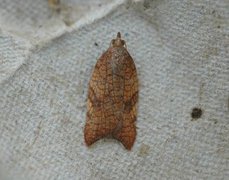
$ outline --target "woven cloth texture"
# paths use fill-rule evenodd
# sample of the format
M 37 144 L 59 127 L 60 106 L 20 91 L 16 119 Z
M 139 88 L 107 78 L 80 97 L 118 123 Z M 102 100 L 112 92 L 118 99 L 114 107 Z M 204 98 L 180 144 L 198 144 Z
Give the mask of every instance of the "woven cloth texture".
M 76 15 L 71 16 L 71 23 L 66 23 L 61 13 L 52 12 L 45 1 L 7 1 L 1 0 L 0 55 L 0 179 L 28 179 L 32 180 L 65 179 L 71 180 L 76 179 L 120 179 L 134 180 L 143 179 L 227 179 L 229 175 L 229 10 L 229 1 L 223 0 L 185 1 L 181 0 L 165 1 L 113 1 L 107 4 L 105 9 L 110 8 L 108 13 L 101 9 L 105 0 L 98 5 L 97 15 L 101 10 L 104 14 L 97 18 L 85 18 L 83 22 L 79 23 L 87 12 L 93 14 L 93 9 L 84 8 Z M 127 44 L 127 48 L 134 60 L 137 68 L 140 83 L 137 124 L 137 138 L 132 151 L 126 151 L 119 141 L 111 139 L 101 139 L 89 148 L 85 146 L 83 135 L 86 113 L 87 86 L 93 68 L 98 58 L 109 46 L 111 39 L 115 38 L 119 30 Z M 200 108 L 203 112 L 201 117 L 197 119 L 192 118 L 191 114 L 194 107 Z

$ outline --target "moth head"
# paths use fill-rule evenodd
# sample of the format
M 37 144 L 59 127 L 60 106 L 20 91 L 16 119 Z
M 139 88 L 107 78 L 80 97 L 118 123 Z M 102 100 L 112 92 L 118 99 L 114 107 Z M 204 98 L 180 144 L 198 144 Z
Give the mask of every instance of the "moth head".
M 125 41 L 121 39 L 121 33 L 119 32 L 118 31 L 116 39 L 113 39 L 111 42 L 110 46 L 113 47 L 125 47 L 126 49 L 126 45 Z

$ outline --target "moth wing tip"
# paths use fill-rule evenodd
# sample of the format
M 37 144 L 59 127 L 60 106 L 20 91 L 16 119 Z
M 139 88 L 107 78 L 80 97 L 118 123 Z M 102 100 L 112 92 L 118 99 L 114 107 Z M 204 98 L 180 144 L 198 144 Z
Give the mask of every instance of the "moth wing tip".
M 121 142 L 126 149 L 130 151 L 132 148 L 134 144 L 136 137 L 136 130 L 135 126 L 132 126 L 132 128 L 124 128 L 114 136 L 114 138 Z

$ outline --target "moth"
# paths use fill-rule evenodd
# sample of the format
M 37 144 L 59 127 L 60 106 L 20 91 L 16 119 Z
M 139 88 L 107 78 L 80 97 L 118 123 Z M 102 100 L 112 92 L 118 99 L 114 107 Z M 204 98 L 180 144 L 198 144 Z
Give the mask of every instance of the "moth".
M 121 37 L 120 31 L 119 33 L 118 31 L 116 39 L 111 40 L 110 46 L 105 53 L 102 54 L 95 66 L 89 82 L 87 104 L 86 124 L 84 130 L 84 137 L 86 145 L 89 146 L 98 140 L 105 137 L 111 137 L 121 142 L 127 150 L 131 150 L 136 138 L 136 125 L 138 93 L 138 81 L 137 72 L 134 61 L 128 52 L 125 41 Z

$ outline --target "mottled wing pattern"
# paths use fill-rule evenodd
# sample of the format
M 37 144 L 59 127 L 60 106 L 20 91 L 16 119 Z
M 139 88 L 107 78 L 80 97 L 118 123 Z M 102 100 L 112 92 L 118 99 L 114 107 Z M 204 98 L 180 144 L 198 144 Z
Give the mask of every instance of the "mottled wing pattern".
M 108 66 L 107 64 L 107 60 L 111 58 L 111 54 L 107 52 L 105 52 L 100 58 L 97 62 L 95 67 L 91 78 L 89 84 L 87 104 L 87 112 L 86 123 L 84 131 L 84 135 L 86 144 L 89 145 L 93 144 L 96 141 L 110 134 L 116 125 L 117 123 L 113 118 L 113 110 L 111 106 L 110 108 L 109 97 L 109 91 L 107 82 L 109 77 L 108 76 L 108 71 L 110 71 Z
M 124 97 L 123 96 L 124 105 L 123 118 L 122 127 L 114 136 L 116 139 L 120 141 L 124 145 L 126 149 L 131 149 L 134 143 L 136 136 L 136 127 L 135 123 L 137 114 L 137 110 L 138 90 L 138 81 L 136 68 L 133 60 L 127 51 L 127 56 L 125 57 L 124 66 L 124 93 L 123 91 Z
M 125 41 L 121 39 L 121 35 L 119 32 L 116 39 L 111 41 L 111 46 L 99 59 L 96 64 L 91 78 L 89 84 L 87 104 L 87 112 L 86 123 L 84 131 L 84 135 L 85 141 L 88 146 L 92 144 L 103 137 L 110 136 L 120 141 L 126 149 L 130 150 L 134 143 L 136 136 L 136 127 L 135 123 L 137 114 L 138 86 L 137 71 L 134 62 L 125 47 Z

